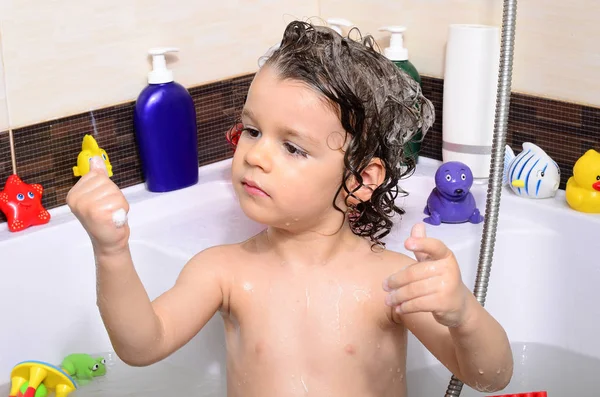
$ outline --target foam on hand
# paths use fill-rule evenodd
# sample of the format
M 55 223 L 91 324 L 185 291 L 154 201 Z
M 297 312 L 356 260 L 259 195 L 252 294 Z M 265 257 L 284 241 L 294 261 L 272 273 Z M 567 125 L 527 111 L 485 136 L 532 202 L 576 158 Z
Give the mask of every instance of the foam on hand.
M 113 222 L 117 228 L 120 228 L 124 226 L 127 221 L 127 215 L 126 211 L 122 208 L 117 210 L 112 214 L 112 218 Z

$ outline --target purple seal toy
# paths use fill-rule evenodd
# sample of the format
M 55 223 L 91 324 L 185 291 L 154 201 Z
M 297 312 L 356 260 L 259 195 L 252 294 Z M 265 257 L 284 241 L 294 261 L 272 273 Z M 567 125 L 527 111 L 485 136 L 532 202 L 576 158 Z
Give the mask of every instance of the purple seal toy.
M 459 223 L 470 222 L 476 224 L 483 221 L 483 217 L 478 209 L 473 195 L 470 191 L 473 181 L 473 176 L 469 167 L 465 163 L 454 161 L 443 163 L 437 170 L 435 176 L 435 187 L 429 195 L 424 213 L 430 216 L 424 219 L 424 222 L 433 225 L 439 225 L 442 223 Z

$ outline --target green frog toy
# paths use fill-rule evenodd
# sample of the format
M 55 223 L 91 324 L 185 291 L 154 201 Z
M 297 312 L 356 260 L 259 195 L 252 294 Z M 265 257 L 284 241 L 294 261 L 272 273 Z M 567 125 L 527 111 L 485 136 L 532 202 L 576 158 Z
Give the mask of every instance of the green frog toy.
M 104 357 L 94 358 L 87 354 L 76 353 L 66 356 L 63 360 L 60 366 L 67 373 L 79 384 L 89 383 L 93 378 L 106 375 L 106 363 Z

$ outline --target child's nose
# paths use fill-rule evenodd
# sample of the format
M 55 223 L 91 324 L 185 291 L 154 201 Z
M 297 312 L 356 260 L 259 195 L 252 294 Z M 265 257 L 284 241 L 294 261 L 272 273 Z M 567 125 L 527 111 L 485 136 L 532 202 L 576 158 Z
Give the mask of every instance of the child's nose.
M 266 172 L 270 172 L 272 163 L 270 153 L 269 144 L 267 140 L 261 139 L 252 145 L 246 154 L 245 158 L 247 163 L 252 166 L 262 168 Z

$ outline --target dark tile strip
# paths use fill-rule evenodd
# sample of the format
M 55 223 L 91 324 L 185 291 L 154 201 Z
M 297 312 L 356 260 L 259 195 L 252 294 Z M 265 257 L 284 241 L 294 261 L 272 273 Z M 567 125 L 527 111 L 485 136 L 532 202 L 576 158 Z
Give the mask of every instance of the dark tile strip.
M 135 140 L 133 121 L 134 101 L 87 113 L 75 115 L 14 130 L 18 174 L 26 183 L 41 183 L 45 190 L 43 202 L 47 209 L 64 205 L 67 192 L 77 180 L 72 173 L 84 134 L 93 134 L 101 147 L 105 149 L 111 158 L 114 174 L 113 180 L 122 188 L 144 182 Z M 600 108 L 590 107 L 520 94 L 512 93 L 507 142 L 516 152 L 520 152 L 522 143 L 528 141 L 538 144 L 561 166 L 562 175 L 561 188 L 572 174 L 572 167 L 577 158 L 590 148 L 600 149 Z M 189 89 L 197 110 L 199 164 L 204 165 L 231 157 L 232 151 L 225 139 L 225 132 L 232 126 L 240 111 L 253 76 L 251 74 Z M 421 155 L 441 160 L 443 109 L 443 80 L 424 76 L 423 81 L 423 92 L 434 104 L 436 111 L 436 121 L 424 140 Z M 0 132 L 0 175 L 2 186 L 12 172 L 8 132 Z M 0 212 L 0 223 L 6 220 Z
M 12 165 L 10 149 L 10 144 L 9 135 L 8 131 L 1 131 L 0 134 L 0 186 L 4 189 L 4 184 L 9 176 L 12 174 Z M 0 210 L 0 223 L 6 222 L 6 218 Z

